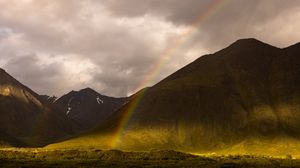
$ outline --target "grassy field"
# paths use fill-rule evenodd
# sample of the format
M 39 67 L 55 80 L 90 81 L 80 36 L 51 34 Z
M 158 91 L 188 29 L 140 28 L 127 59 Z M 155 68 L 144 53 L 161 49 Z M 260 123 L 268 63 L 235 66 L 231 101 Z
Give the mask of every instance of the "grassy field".
M 242 155 L 229 155 L 225 156 L 207 155 L 195 155 L 169 150 L 153 150 L 145 152 L 125 152 L 117 150 L 98 150 L 94 149 L 82 150 L 56 150 L 34 149 L 27 149 L 8 148 L 0 150 L 0 167 L 191 167 L 216 168 L 221 167 L 225 168 L 240 167 L 268 167 L 272 168 L 281 167 L 300 167 L 300 160 L 291 158 L 293 156 L 288 155 L 284 158 L 275 158 L 264 156 Z

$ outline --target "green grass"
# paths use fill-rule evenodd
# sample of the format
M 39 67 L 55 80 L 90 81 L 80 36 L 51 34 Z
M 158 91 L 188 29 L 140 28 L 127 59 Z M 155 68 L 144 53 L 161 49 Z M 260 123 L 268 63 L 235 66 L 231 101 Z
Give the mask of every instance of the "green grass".
M 276 158 L 265 156 L 243 155 L 225 155 L 221 156 L 213 155 L 195 155 L 169 150 L 153 150 L 145 152 L 125 152 L 117 150 L 99 150 L 95 149 L 77 150 L 62 150 L 28 149 L 9 148 L 0 150 L 0 167 L 205 167 L 209 168 L 214 167 L 281 167 L 300 167 L 300 160 L 296 159 L 292 159 L 292 155 L 285 158 Z
M 81 149 L 85 150 L 90 148 L 95 149 L 118 149 L 124 151 L 145 151 L 153 149 L 170 149 L 187 152 L 198 153 L 214 153 L 218 155 L 226 155 L 230 154 L 239 155 L 263 155 L 277 157 L 282 157 L 288 155 L 293 155 L 294 158 L 300 159 L 300 143 L 298 139 L 292 138 L 287 136 L 273 137 L 251 136 L 236 142 L 229 143 L 229 145 L 220 143 L 210 148 L 205 149 L 206 146 L 197 146 L 197 142 L 201 142 L 201 134 L 197 134 L 194 132 L 201 132 L 201 126 L 194 126 L 182 127 L 178 125 L 177 130 L 151 127 L 136 129 L 132 131 L 127 131 L 122 137 L 117 146 L 109 146 L 114 139 L 110 134 L 90 134 L 76 138 L 46 146 L 44 149 L 48 150 L 65 149 Z M 187 137 L 192 137 L 195 139 L 190 139 Z M 210 144 L 205 145 L 209 147 Z M 189 132 L 192 134 L 187 134 Z

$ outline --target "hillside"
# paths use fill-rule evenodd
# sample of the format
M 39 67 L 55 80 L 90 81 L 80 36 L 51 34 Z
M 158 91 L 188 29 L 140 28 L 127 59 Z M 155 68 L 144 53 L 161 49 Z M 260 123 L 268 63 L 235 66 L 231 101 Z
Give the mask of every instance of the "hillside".
M 62 143 L 52 145 L 48 147 L 80 147 L 113 148 L 129 150 L 146 150 L 155 148 L 164 149 L 174 149 L 193 152 L 222 151 L 237 146 L 244 146 L 244 152 L 253 145 L 267 152 L 277 153 L 281 150 L 289 152 L 289 147 L 299 149 L 300 123 L 300 43 L 283 49 L 277 48 L 254 39 L 241 39 L 226 48 L 213 54 L 203 56 L 171 75 L 154 86 L 133 96 L 130 102 L 92 132 Z M 135 109 L 128 122 L 123 122 L 131 108 Z M 272 144 L 275 140 L 277 146 L 284 145 L 276 149 Z
M 81 130 L 79 126 L 73 121 L 64 116 L 56 114 L 50 106 L 43 103 L 39 95 L 19 82 L 3 70 L 0 68 L 0 139 L 3 143 L 1 144 L 9 144 L 13 146 L 41 146 L 71 137 L 80 132 Z
M 196 167 L 207 168 L 241 168 L 239 167 L 248 168 L 248 167 L 255 168 L 271 168 L 294 167 L 300 167 L 300 159 L 292 159 L 289 155 L 282 158 L 275 158 L 267 156 L 237 155 L 220 156 L 214 155 L 196 155 L 170 150 L 162 150 L 140 151 L 141 152 L 134 151 L 128 152 L 117 150 L 93 150 L 89 149 L 81 150 L 72 149 L 60 150 L 26 149 L 0 149 L 0 156 L 1 164 L 5 167 L 19 167 L 42 168 L 46 168 L 53 167 L 57 168 L 92 167 L 97 167 L 114 168 L 118 167 L 125 168 L 140 167 L 155 168 L 159 167 L 168 168 Z
M 59 109 L 58 111 L 62 114 L 75 121 L 79 124 L 84 128 L 89 130 L 93 128 L 106 119 L 126 103 L 128 102 L 128 98 L 117 98 L 105 96 L 98 93 L 94 90 L 90 88 L 86 88 L 79 91 L 72 91 L 56 100 L 53 104 L 55 106 Z

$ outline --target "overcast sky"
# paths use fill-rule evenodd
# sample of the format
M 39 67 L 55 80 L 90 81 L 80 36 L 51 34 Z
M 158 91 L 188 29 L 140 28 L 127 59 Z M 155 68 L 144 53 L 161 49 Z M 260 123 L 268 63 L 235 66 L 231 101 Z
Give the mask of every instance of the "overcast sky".
M 300 1 L 295 0 L 148 0 L 0 0 L 0 66 L 20 81 L 40 94 L 55 95 L 59 96 L 73 90 L 77 90 L 88 87 L 93 88 L 102 94 L 113 96 L 124 96 L 129 95 L 145 85 L 152 85 L 197 58 L 205 54 L 214 52 L 241 38 L 253 37 L 279 47 L 285 47 L 300 41 Z M 153 69 L 158 73 L 153 74 Z

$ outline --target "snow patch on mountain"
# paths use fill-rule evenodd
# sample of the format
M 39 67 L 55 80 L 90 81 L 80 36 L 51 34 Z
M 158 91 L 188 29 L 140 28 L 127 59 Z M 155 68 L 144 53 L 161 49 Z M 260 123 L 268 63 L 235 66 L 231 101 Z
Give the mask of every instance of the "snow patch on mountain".
M 73 96 L 69 101 L 68 104 L 68 106 L 66 114 L 67 115 L 71 112 L 72 108 L 70 104 L 71 104 L 71 103 L 74 98 Z
M 57 97 L 56 96 L 53 102 L 54 103 L 58 100 L 60 99 Z
M 68 109 L 66 113 L 66 115 L 68 115 L 72 109 L 71 107 L 68 107 Z
M 96 99 L 96 100 L 98 104 L 103 104 L 105 102 L 98 97 Z

